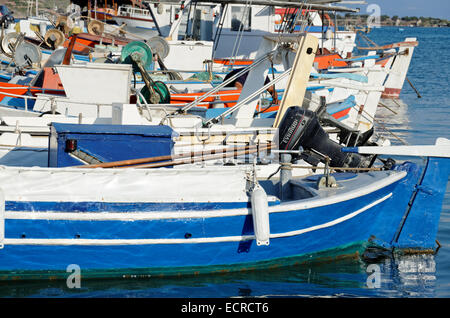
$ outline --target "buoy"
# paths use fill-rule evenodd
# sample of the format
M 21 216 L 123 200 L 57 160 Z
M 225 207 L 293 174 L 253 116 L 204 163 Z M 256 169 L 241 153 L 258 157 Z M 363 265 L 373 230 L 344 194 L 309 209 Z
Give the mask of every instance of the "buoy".
M 252 216 L 253 220 L 254 231 L 256 238 L 256 242 L 258 246 L 263 245 L 269 245 L 270 231 L 270 227 L 268 206 L 268 202 L 267 195 L 263 188 L 258 184 L 253 188 L 251 195 Z

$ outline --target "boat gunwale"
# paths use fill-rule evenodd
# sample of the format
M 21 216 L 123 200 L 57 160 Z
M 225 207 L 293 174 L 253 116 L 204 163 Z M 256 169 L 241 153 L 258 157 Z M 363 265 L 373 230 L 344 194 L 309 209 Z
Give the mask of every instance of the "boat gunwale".
M 5 211 L 5 219 L 25 219 L 29 218 L 34 219 L 38 219 L 79 220 L 122 220 L 126 221 L 145 220 L 182 219 L 225 217 L 252 215 L 252 210 L 250 206 L 245 208 L 237 208 L 210 210 L 189 210 L 169 212 L 165 211 L 129 212 L 53 212 L 49 211 L 45 212 L 25 211 Z M 367 187 L 354 189 L 347 192 L 341 193 L 327 197 L 315 197 L 284 202 L 274 205 L 268 207 L 268 213 L 284 213 L 302 211 L 326 206 L 352 200 L 375 192 L 403 179 L 408 174 L 404 171 L 396 171 L 396 172 L 372 183 Z M 104 171 L 99 169 L 93 169 L 93 171 Z M 176 204 L 181 202 L 170 202 L 170 204 Z M 202 202 L 190 202 L 195 203 L 202 204 Z M 125 171 L 130 169 L 124 169 L 120 171 Z

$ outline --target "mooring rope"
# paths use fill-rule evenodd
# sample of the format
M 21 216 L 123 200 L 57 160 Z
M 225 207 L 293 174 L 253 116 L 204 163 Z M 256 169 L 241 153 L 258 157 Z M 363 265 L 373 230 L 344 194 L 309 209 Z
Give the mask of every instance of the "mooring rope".
M 363 167 L 336 167 L 316 166 L 310 166 L 294 165 L 290 165 L 291 169 L 297 168 L 298 169 L 326 170 L 326 169 L 333 170 L 358 171 L 362 172 L 373 171 L 382 171 L 383 169 L 384 168 L 370 167 L 365 168 Z

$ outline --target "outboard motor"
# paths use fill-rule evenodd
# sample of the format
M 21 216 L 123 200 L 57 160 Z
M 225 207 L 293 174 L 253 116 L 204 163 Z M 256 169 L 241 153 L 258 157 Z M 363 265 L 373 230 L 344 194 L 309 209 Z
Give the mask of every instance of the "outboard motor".
M 321 126 L 316 114 L 312 111 L 303 109 L 297 106 L 293 106 L 287 110 L 279 126 L 279 150 L 298 150 L 301 146 L 305 151 L 302 155 L 302 159 L 311 164 L 316 165 L 327 156 L 331 159 L 330 164 L 333 167 L 348 167 L 352 168 L 359 167 L 370 167 L 373 162 L 374 156 L 364 156 L 357 154 L 341 152 L 342 146 L 330 139 L 328 135 Z

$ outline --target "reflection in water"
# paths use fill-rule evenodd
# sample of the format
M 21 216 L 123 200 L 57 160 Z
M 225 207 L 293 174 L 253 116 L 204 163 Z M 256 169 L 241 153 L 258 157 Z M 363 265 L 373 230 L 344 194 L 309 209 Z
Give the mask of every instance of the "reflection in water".
M 381 284 L 380 289 L 376 292 L 379 296 L 396 297 L 431 297 L 435 296 L 436 278 L 436 265 L 434 255 L 428 254 L 420 255 L 407 255 L 399 257 L 385 259 L 383 263 L 379 264 L 381 268 Z
M 333 294 L 334 288 L 361 288 L 365 279 L 364 263 L 358 260 L 351 259 L 322 264 L 301 265 L 262 271 L 252 271 L 221 274 L 166 278 L 157 277 L 145 279 L 101 280 L 81 280 L 81 289 L 68 289 L 65 281 L 33 282 L 10 282 L 6 285 L 0 285 L 0 297 L 162 297 L 195 297 L 199 298 L 206 297 L 254 297 L 265 296 L 270 297 L 295 296 L 307 296 L 322 293 L 325 289 L 327 294 Z M 316 290 L 315 286 L 319 286 L 320 292 Z
M 436 279 L 436 266 L 434 255 L 426 254 L 421 255 L 408 255 L 392 258 L 387 258 L 378 264 L 381 270 L 381 284 L 380 288 L 374 291 L 375 295 L 391 297 L 431 297 L 435 296 Z M 411 111 L 408 111 L 409 105 L 400 99 L 381 99 L 375 118 L 375 133 L 389 139 L 393 145 L 400 145 L 408 142 L 414 132 L 414 127 L 413 122 L 416 118 L 411 118 Z
M 110 280 L 82 280 L 80 289 L 68 289 L 65 281 L 41 282 L 10 282 L 6 285 L 0 285 L 0 297 L 122 297 L 181 298 L 192 297 L 196 298 L 235 297 L 362 297 L 433 297 L 434 293 L 436 280 L 434 255 L 411 255 L 383 259 L 374 264 L 379 267 L 380 275 L 380 283 L 374 287 L 368 284 L 370 277 L 369 266 L 374 266 L 357 259 L 339 260 L 324 264 L 299 265 L 264 271 L 243 272 L 215 275 L 204 275 L 187 277 Z
M 393 145 L 396 144 L 403 144 L 411 129 L 410 121 L 408 111 L 408 105 L 400 99 L 381 99 L 375 117 L 375 135 L 389 139 Z

